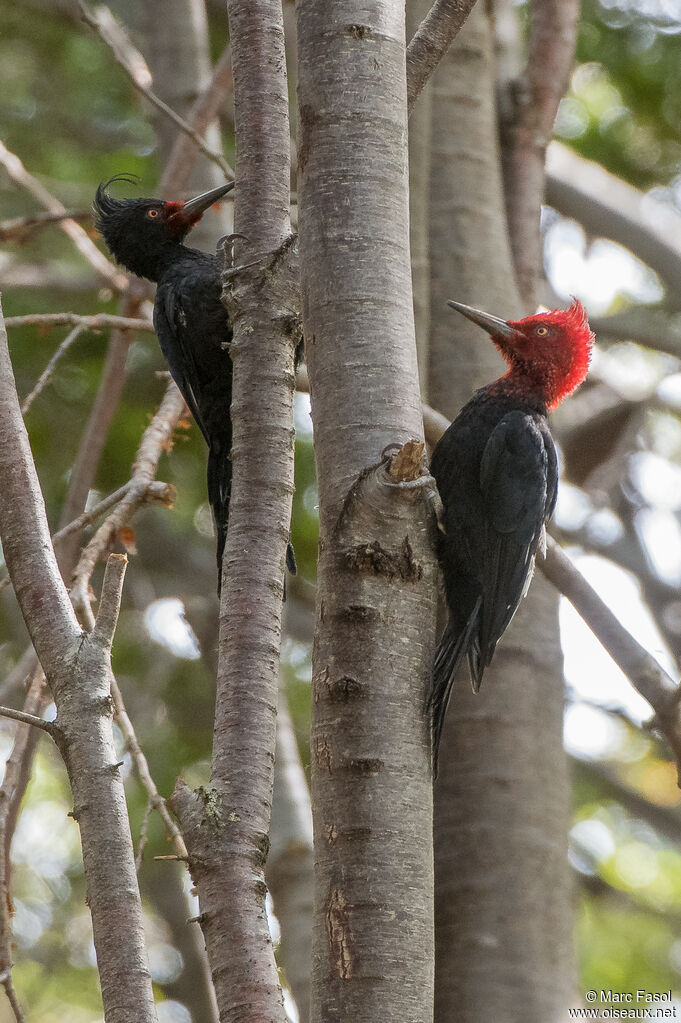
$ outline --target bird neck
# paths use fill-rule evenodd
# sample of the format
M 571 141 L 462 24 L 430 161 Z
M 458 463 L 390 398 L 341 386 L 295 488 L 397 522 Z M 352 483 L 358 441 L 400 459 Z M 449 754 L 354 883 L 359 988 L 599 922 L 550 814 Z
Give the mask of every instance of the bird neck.
M 189 250 L 180 242 L 176 240 L 168 240 L 152 246 L 137 245 L 132 238 L 129 244 L 127 240 L 119 246 L 119 251 L 115 253 L 117 260 L 131 272 L 137 276 L 158 283 L 168 270 L 185 256 Z
M 524 371 L 519 366 L 513 366 L 506 374 L 483 389 L 485 393 L 494 398 L 508 400 L 514 404 L 528 406 L 545 415 L 548 409 L 553 407 L 547 382 L 538 376 Z

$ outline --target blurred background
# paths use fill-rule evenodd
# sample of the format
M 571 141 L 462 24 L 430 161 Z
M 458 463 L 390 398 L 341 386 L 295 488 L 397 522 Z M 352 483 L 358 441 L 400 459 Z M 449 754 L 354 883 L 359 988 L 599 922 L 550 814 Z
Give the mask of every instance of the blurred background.
M 598 348 L 588 383 L 554 418 L 564 473 L 553 531 L 616 615 L 676 678 L 681 650 L 681 10 L 674 0 L 583 0 L 575 70 L 557 118 L 542 225 L 545 271 L 541 299 L 549 307 L 580 297 L 597 332 Z M 88 210 L 97 184 L 122 171 L 140 176 L 139 195 L 156 194 L 178 133 L 132 82 L 131 74 L 186 115 L 216 66 L 224 66 L 218 116 L 204 134 L 233 163 L 233 137 L 227 26 L 223 3 L 211 0 L 117 0 L 110 8 L 126 29 L 123 33 L 101 8 L 91 8 L 119 45 L 127 71 L 70 0 L 0 0 L 0 286 L 6 316 L 56 312 L 121 312 L 124 301 L 56 223 L 30 219 L 47 207 L 26 180 L 29 174 L 95 239 Z M 571 848 L 581 989 L 681 991 L 681 812 L 675 770 L 663 745 L 645 728 L 649 710 L 569 606 L 560 612 L 566 683 L 565 741 L 575 782 Z M 120 543 L 132 554 L 114 652 L 115 672 L 160 792 L 169 795 L 179 774 L 192 786 L 207 781 L 211 740 L 217 609 L 212 523 L 205 497 L 205 445 L 194 425 L 176 431 L 174 445 L 162 456 L 158 477 L 178 488 L 174 506 L 142 508 Z M 42 737 L 12 843 L 14 983 L 32 1023 L 96 1023 L 101 1017 L 89 916 L 84 900 L 78 835 L 61 758 Z M 83 432 L 107 373 L 120 384 L 88 496 L 89 507 L 128 481 L 140 438 L 164 393 L 163 362 L 153 333 L 127 334 L 115 344 L 108 332 L 83 332 L 75 339 L 25 416 L 52 526 L 60 524 Z M 142 850 L 140 873 L 161 1023 L 202 1023 L 211 1017 L 197 926 L 185 923 L 196 911 L 182 865 L 153 860 L 172 851 L 159 818 L 147 812 L 147 794 L 133 772 L 121 739 L 133 833 Z M 293 540 L 300 574 L 288 582 L 283 690 L 293 727 L 284 737 L 292 762 L 307 767 L 317 508 L 308 396 L 298 395 Z M 27 636 L 10 587 L 0 593 L 0 692 L 3 703 L 22 705 Z M 29 393 L 70 328 L 28 326 L 9 329 L 10 344 L 20 399 Z M 194 242 L 209 250 L 230 227 L 229 205 L 206 215 Z M 222 179 L 220 170 L 202 158 L 173 197 L 183 198 Z M 15 725 L 0 718 L 0 761 L 10 756 Z M 303 797 L 297 825 L 300 848 L 309 857 L 309 829 Z M 285 4 L 292 56 L 292 5 Z M 0 997 L 0 1021 L 13 1018 Z M 526 9 L 514 3 L 521 27 Z

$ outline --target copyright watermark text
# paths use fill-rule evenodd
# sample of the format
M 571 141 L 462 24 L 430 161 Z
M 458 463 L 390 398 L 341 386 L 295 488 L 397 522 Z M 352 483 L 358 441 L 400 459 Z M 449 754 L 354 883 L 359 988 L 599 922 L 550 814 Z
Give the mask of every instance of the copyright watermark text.
M 672 1003 L 672 991 L 657 992 L 640 989 L 634 992 L 620 992 L 609 989 L 589 989 L 584 996 L 589 1007 L 571 1008 L 569 1012 L 569 1019 L 596 1020 L 626 1019 L 637 1020 L 677 1019 L 677 1006 Z

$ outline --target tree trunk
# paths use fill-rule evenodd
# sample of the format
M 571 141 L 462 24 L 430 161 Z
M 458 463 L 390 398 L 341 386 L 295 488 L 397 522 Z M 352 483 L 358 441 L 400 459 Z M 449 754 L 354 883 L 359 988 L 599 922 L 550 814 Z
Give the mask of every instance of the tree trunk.
M 557 594 L 538 576 L 498 649 L 480 694 L 473 695 L 465 672 L 453 692 L 442 742 L 439 777 L 435 792 L 436 946 L 436 1021 L 470 1023 L 486 1019 L 501 1023 L 556 1023 L 564 1021 L 573 983 L 570 889 L 566 851 L 569 799 L 566 763 L 562 747 L 563 684 L 557 626 Z M 477 6 L 434 78 L 431 234 L 431 403 L 452 417 L 475 388 L 499 375 L 502 366 L 486 334 L 446 308 L 446 298 L 454 298 L 508 318 L 521 314 L 508 243 L 495 122 L 490 27 L 483 7 Z
M 381 460 L 385 446 L 422 437 L 409 260 L 403 3 L 345 0 L 329 6 L 303 0 L 298 5 L 299 87 L 299 210 L 303 311 L 320 499 L 320 555 L 318 568 L 317 631 L 313 660 L 312 777 L 316 865 L 315 916 L 313 943 L 312 1020 L 430 1020 L 432 989 L 432 878 L 428 731 L 423 712 L 426 680 L 432 663 L 435 594 L 430 511 L 423 500 L 431 484 L 417 463 L 410 474 Z

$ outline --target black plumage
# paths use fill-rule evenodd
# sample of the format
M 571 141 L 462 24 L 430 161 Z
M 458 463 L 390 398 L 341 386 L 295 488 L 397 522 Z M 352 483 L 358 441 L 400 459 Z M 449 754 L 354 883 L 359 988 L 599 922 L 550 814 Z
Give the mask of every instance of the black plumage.
M 467 658 L 474 692 L 478 691 L 497 644 L 512 619 L 531 579 L 536 555 L 544 543 L 544 530 L 556 504 L 558 477 L 556 450 L 549 430 L 547 414 L 586 377 L 593 339 L 583 308 L 576 300 L 570 309 L 539 314 L 517 321 L 505 321 L 460 303 L 448 303 L 487 331 L 509 365 L 507 375 L 479 390 L 465 406 L 437 444 L 430 463 L 443 505 L 438 547 L 449 617 L 436 655 L 429 698 L 435 774 L 443 724 L 455 677 L 463 660 Z
M 520 403 L 512 397 L 497 396 L 483 389 L 467 404 L 439 442 L 430 464 L 444 506 L 438 550 L 450 618 L 436 655 L 431 699 L 434 749 L 438 747 L 452 685 L 462 659 L 467 656 L 474 691 L 479 691 L 485 668 L 490 664 L 497 642 L 509 624 L 529 582 L 545 525 L 555 506 L 558 478 L 556 453 L 546 420 L 546 408 Z
M 231 457 L 232 429 L 230 415 L 232 388 L 232 366 L 229 351 L 232 333 L 227 313 L 221 301 L 221 274 L 217 256 L 185 246 L 184 237 L 208 208 L 234 187 L 232 181 L 184 203 L 163 201 L 153 198 L 115 199 L 107 191 L 112 182 L 131 179 L 119 176 L 98 187 L 93 207 L 96 225 L 115 259 L 132 273 L 157 283 L 154 311 L 154 326 L 169 369 L 208 445 L 207 488 L 217 536 L 218 593 L 220 589 L 222 559 L 226 537 L 232 476 Z

